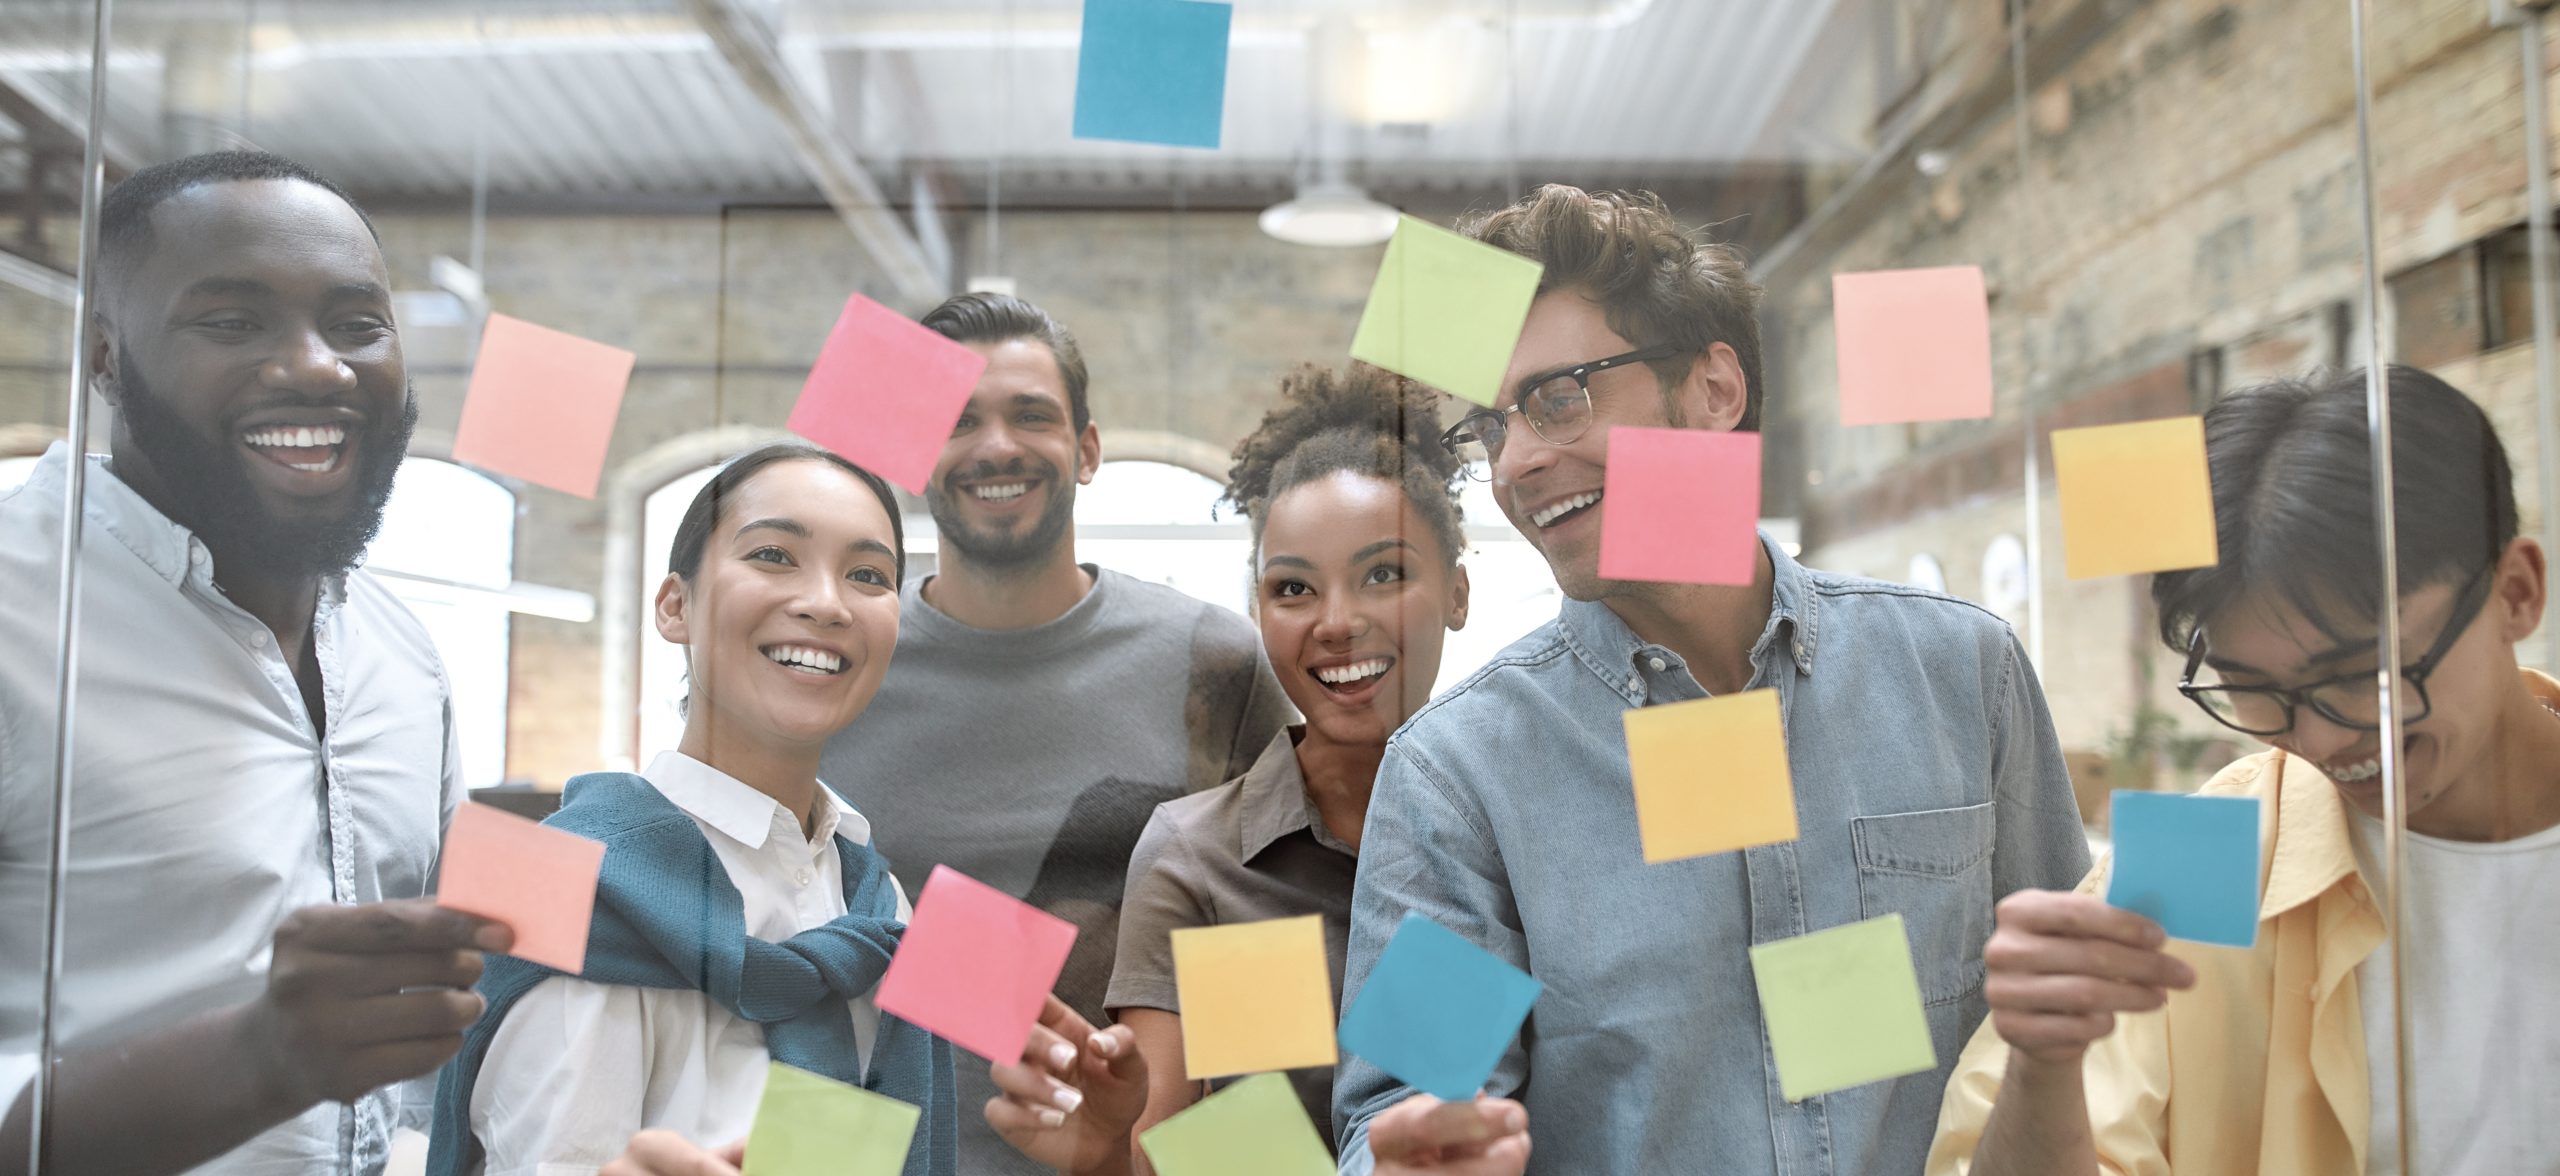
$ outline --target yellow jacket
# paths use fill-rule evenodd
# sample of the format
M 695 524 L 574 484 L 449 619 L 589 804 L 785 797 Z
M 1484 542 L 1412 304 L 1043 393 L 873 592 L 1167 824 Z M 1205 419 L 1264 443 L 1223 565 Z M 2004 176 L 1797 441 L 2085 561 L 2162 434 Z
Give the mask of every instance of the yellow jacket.
M 2156 1012 L 2118 1016 L 2116 1032 L 2089 1048 L 2084 1060 L 2086 1092 L 2101 1172 L 2127 1176 L 2336 1176 L 2363 1172 L 2370 1122 L 2367 1060 L 2355 969 L 2384 939 L 2384 920 L 2356 865 L 2345 808 L 2333 784 L 2306 762 L 2272 750 L 2235 761 L 2199 792 L 2260 797 L 2276 814 L 2262 843 L 2264 874 L 2257 946 L 2238 950 L 2175 941 L 2168 950 L 2194 967 L 2199 982 Z M 1987 1019 L 1963 1053 L 1948 1086 L 1927 1171 L 1932 1176 L 1958 1176 L 1968 1171 L 2002 1081 L 2008 1049 Z M 2099 893 L 2109 865 L 2102 860 L 2079 889 Z
M 2276 814 L 2262 833 L 2263 881 L 2257 946 L 2241 950 L 2174 941 L 2168 950 L 2194 967 L 2199 982 L 2154 1013 L 2117 1016 L 2117 1031 L 2087 1050 L 2083 1077 L 2101 1172 L 2128 1176 L 2348 1176 L 2365 1171 L 2371 1100 L 2356 967 L 2384 940 L 2384 919 L 2357 866 L 2346 810 L 2333 784 L 2310 764 L 2271 750 L 2239 760 L 2216 775 L 2199 794 L 2257 796 Z M 1968 1171 L 2005 1073 L 2007 1048 L 1987 1018 L 1960 1058 L 1945 1094 L 1928 1176 L 1960 1176 Z M 2560 708 L 2560 681 L 2526 669 L 2525 685 L 2548 704 Z M 2101 860 L 2079 890 L 2099 893 L 2109 864 Z

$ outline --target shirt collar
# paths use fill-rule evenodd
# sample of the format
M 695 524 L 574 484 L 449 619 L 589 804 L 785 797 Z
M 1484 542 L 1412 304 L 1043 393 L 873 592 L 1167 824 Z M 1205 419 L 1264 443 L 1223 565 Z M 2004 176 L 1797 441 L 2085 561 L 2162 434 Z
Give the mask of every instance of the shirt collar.
M 798 829 L 798 819 L 776 800 L 749 785 L 681 752 L 667 751 L 656 756 L 641 775 L 674 805 L 729 837 L 751 848 L 762 849 L 777 828 Z M 869 823 L 821 783 L 818 792 L 814 845 L 840 834 L 859 845 L 870 843 Z
M 172 520 L 114 473 L 108 456 L 91 454 L 82 496 L 88 522 L 115 539 L 172 586 L 183 589 L 192 583 L 216 595 L 212 554 L 190 530 Z M 57 440 L 47 450 L 25 483 L 23 492 L 60 501 L 68 475 L 69 445 Z M 318 590 L 322 616 L 344 601 L 345 575 L 333 574 L 322 578 Z
M 1643 674 L 1657 657 L 1668 664 L 1677 658 L 1667 649 L 1644 642 L 1615 612 L 1602 603 L 1567 599 L 1560 613 L 1561 630 L 1568 645 L 1590 670 L 1636 705 L 1644 703 Z M 1766 666 L 1771 651 L 1782 641 L 1799 672 L 1810 674 L 1813 668 L 1818 598 L 1811 590 L 1810 573 L 1763 530 L 1758 536 L 1773 565 L 1772 605 L 1762 633 L 1753 646 L 1751 657 L 1754 667 Z
M 1304 829 L 1327 847 L 1349 855 L 1354 851 L 1334 838 L 1322 822 L 1306 792 L 1304 778 L 1295 754 L 1296 740 L 1303 727 L 1283 728 L 1239 779 L 1239 860 L 1248 863 L 1271 845 Z

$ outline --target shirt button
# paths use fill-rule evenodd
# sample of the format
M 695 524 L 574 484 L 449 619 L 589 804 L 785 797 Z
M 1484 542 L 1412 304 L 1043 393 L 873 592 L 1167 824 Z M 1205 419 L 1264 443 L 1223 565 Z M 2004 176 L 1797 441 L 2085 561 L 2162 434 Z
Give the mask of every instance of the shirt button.
M 1648 665 L 1654 672 L 1664 672 L 1667 668 L 1667 662 L 1659 656 L 1648 658 Z
M 251 642 L 256 648 L 263 649 L 269 644 L 270 635 L 265 629 L 260 629 L 252 633 Z
M 804 869 L 795 873 L 795 884 L 804 887 L 810 884 L 812 879 L 811 873 Z
M 1643 681 L 1640 675 L 1631 675 L 1627 688 L 1630 693 L 1640 693 L 1643 688 Z

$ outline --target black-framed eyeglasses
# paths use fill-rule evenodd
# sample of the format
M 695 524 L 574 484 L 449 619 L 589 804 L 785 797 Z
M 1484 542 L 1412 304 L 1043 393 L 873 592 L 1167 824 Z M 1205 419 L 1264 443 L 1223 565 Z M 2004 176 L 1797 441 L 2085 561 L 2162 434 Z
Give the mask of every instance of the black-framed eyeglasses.
M 1615 367 L 1670 358 L 1696 350 L 1672 345 L 1658 345 L 1588 362 L 1542 376 L 1526 387 L 1512 408 L 1473 410 L 1441 435 L 1441 444 L 1462 461 L 1469 477 L 1485 481 L 1506 440 L 1509 413 L 1518 412 L 1539 437 L 1551 444 L 1564 445 L 1579 439 L 1587 430 L 1593 415 L 1588 381 L 1593 374 Z
M 2324 719 L 2341 727 L 2363 731 L 2379 730 L 2381 724 L 2378 674 L 2369 670 L 2340 675 L 2292 688 L 2195 684 L 2194 678 L 2207 653 L 2201 626 L 2191 638 L 2186 665 L 2177 690 L 2226 727 L 2254 736 L 2281 735 L 2293 729 L 2297 707 L 2307 705 Z M 2431 702 L 2426 687 L 2427 680 L 2486 603 L 2494 563 L 2475 572 L 2460 591 L 2446 624 L 2424 656 L 2399 671 L 2403 697 L 2415 699 L 2403 721 L 2415 723 L 2431 715 Z

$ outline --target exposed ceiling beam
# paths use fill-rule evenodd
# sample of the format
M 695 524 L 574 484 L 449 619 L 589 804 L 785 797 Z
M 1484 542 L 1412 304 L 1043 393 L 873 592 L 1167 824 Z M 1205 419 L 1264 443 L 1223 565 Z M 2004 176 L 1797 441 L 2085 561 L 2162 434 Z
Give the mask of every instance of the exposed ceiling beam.
M 686 0 L 699 23 L 742 84 L 775 114 L 817 186 L 895 287 L 900 298 L 920 311 L 950 293 L 945 275 L 935 272 L 922 245 L 891 209 L 879 187 L 832 130 L 832 124 L 787 68 L 771 30 L 739 0 Z

